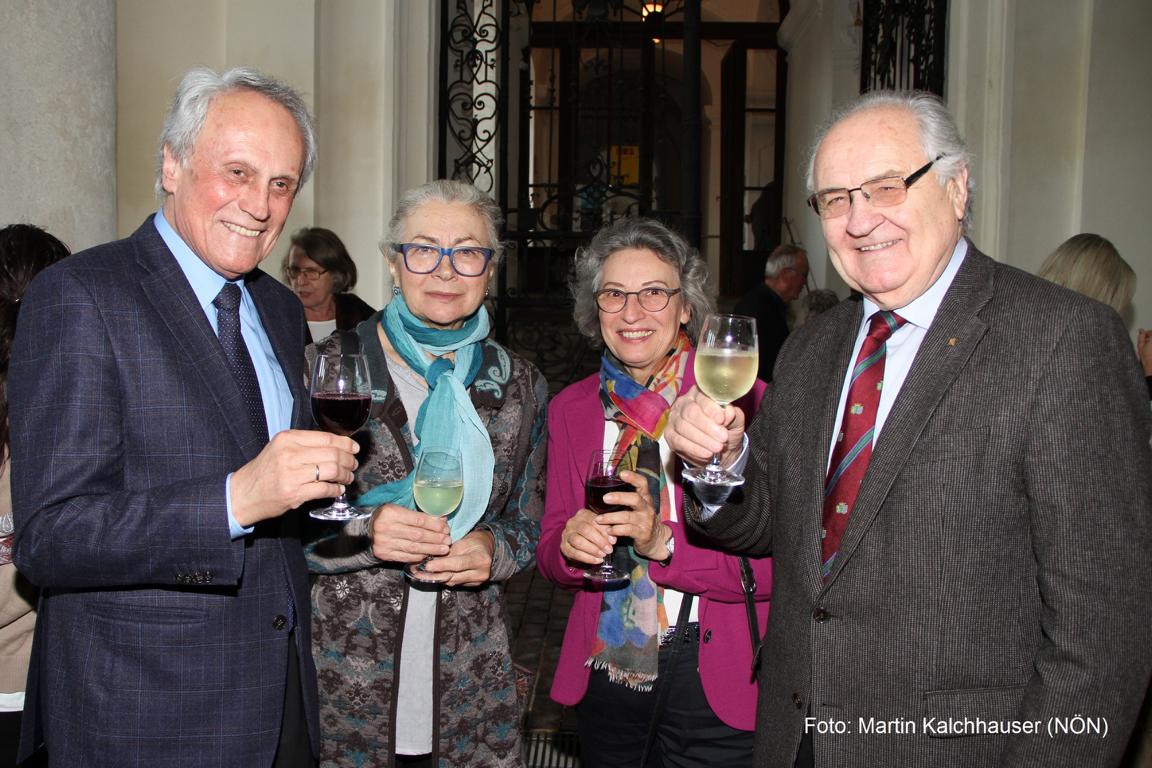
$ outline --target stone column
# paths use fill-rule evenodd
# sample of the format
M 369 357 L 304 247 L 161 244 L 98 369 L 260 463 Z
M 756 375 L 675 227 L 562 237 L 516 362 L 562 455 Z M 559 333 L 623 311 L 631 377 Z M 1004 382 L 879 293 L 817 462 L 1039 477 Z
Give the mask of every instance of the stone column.
M 0 119 L 0 224 L 29 223 L 45 227 L 76 251 L 114 238 L 116 231 L 115 133 L 116 129 L 116 0 L 5 0 L 0 8 Z

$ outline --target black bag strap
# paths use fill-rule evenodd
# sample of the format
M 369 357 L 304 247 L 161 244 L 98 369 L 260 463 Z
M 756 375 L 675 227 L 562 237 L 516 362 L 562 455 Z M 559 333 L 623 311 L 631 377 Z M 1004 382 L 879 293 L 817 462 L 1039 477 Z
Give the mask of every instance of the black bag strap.
M 668 698 L 670 686 L 669 675 L 667 670 L 663 673 L 658 672 L 657 678 L 654 684 L 655 700 L 639 768 L 646 768 L 651 757 L 660 720 Z M 671 642 L 672 646 L 667 657 L 667 665 L 670 671 L 672 663 L 684 642 L 686 636 L 691 607 L 694 596 L 689 594 L 685 594 L 677 617 L 675 633 Z
M 760 654 L 762 643 L 755 606 L 754 594 L 757 586 L 748 557 L 740 556 L 741 581 L 744 594 L 746 611 L 752 648 L 752 657 L 751 678 L 755 681 L 760 665 Z

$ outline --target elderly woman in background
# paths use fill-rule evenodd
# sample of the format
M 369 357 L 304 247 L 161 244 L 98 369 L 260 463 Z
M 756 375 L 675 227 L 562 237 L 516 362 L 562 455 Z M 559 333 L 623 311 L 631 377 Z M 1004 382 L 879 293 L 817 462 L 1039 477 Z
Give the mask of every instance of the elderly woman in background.
M 38 227 L 26 224 L 14 224 L 0 229 L 0 766 L 15 766 L 18 750 L 25 689 L 35 622 L 36 588 L 18 573 L 12 561 L 13 528 L 10 480 L 7 389 L 8 365 L 22 296 L 32 278 L 42 269 L 69 255 L 69 249 L 57 238 Z M 22 764 L 29 767 L 47 764 L 41 751 Z
M 372 315 L 375 310 L 351 291 L 357 280 L 357 269 L 344 244 L 336 234 L 329 229 L 314 227 L 300 229 L 290 237 L 290 246 L 281 265 L 283 274 L 303 304 L 311 341 L 322 339 L 336 330 L 349 330 Z
M 751 766 L 757 689 L 752 674 L 753 649 L 766 622 L 771 581 L 770 561 L 752 560 L 755 590 L 746 594 L 741 580 L 741 558 L 710 549 L 683 525 L 680 467 L 661 436 L 668 408 L 693 385 L 693 340 L 713 305 L 706 292 L 706 265 L 682 237 L 654 220 L 624 219 L 602 229 L 578 255 L 570 284 L 579 331 L 605 347 L 599 373 L 567 387 L 549 405 L 548 492 L 537 557 L 539 570 L 552 582 L 576 592 L 551 693 L 556 702 L 577 707 L 583 766 L 639 766 L 653 727 L 650 765 L 705 766 Z M 628 456 L 638 471 L 621 473 L 636 491 L 608 494 L 604 502 L 624 506 L 627 510 L 598 516 L 586 507 L 583 482 L 590 453 L 611 448 L 615 456 Z M 604 590 L 582 575 L 611 552 L 613 543 L 628 538 L 632 546 L 621 546 L 631 578 L 625 588 Z M 765 387 L 759 380 L 751 394 L 738 403 L 750 416 Z M 656 712 L 659 687 L 664 686 L 667 705 Z M 756 619 L 755 636 L 746 609 L 749 596 Z
M 313 637 L 321 700 L 322 765 L 522 766 L 519 707 L 503 610 L 504 581 L 532 565 L 543 506 L 547 387 L 544 379 L 533 366 L 488 338 L 489 319 L 482 305 L 502 251 L 498 235 L 504 217 L 494 202 L 469 184 L 438 180 L 403 194 L 382 245 L 396 289 L 389 306 L 355 328 L 355 342 L 367 358 L 374 392 L 368 442 L 349 493 L 360 507 L 376 507 L 371 518 L 323 528 L 307 546 L 315 578 L 313 593 Z M 464 465 L 464 500 L 448 521 L 418 512 L 412 500 L 411 474 L 424 444 L 459 446 Z M 315 345 L 314 354 L 347 350 L 348 335 L 337 334 Z M 414 579 L 410 569 L 430 557 Z

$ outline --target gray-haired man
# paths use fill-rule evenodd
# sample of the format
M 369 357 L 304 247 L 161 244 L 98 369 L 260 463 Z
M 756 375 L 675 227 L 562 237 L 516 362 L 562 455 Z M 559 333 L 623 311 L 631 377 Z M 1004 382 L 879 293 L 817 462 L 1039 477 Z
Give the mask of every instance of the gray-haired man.
M 1152 546 L 1152 465 L 1146 395 L 1123 323 L 1112 309 L 985 257 L 964 237 L 969 195 L 967 152 L 951 118 L 937 99 L 924 95 L 873 93 L 851 105 L 819 136 L 809 183 L 833 263 L 847 283 L 862 294 L 806 322 L 787 342 L 757 420 L 749 427 L 745 495 L 717 509 L 696 510 L 698 527 L 734 550 L 774 557 L 773 607 L 762 659 L 757 738 L 758 764 L 775 768 L 805 765 L 869 768 L 885 766 L 1082 768 L 1116 766 L 1124 750 L 1152 668 L 1152 577 L 1146 561 Z M 702 464 L 714 450 L 740 455 L 744 423 L 736 409 L 721 409 L 698 392 L 676 401 L 665 436 L 681 457 Z

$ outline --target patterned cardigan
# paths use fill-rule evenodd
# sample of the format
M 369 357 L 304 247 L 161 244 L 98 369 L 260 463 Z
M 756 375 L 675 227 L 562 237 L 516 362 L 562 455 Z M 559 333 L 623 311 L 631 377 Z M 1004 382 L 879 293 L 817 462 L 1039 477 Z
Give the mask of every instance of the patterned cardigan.
M 479 588 L 442 589 L 437 608 L 435 630 L 439 651 L 435 659 L 433 749 L 439 766 L 523 766 L 520 732 L 522 703 L 518 701 L 503 608 L 504 582 L 513 575 L 533 566 L 543 507 L 545 480 L 547 386 L 539 370 L 493 341 L 485 341 L 481 370 L 469 391 L 474 404 L 491 437 L 495 456 L 495 480 L 489 505 L 477 527 L 491 531 L 496 542 L 491 581 Z M 400 564 L 379 561 L 371 554 L 366 519 L 335 528 L 332 523 L 313 523 L 306 550 L 313 575 L 313 653 L 317 667 L 321 700 L 322 766 L 392 765 L 397 699 L 397 678 L 409 587 Z M 360 465 L 348 495 L 353 498 L 376 485 L 398 479 L 411 471 L 410 429 L 378 338 L 379 313 L 356 327 L 361 346 L 368 359 L 373 387 L 372 418 L 358 458 Z M 338 351 L 338 333 L 317 344 L 318 351 Z

